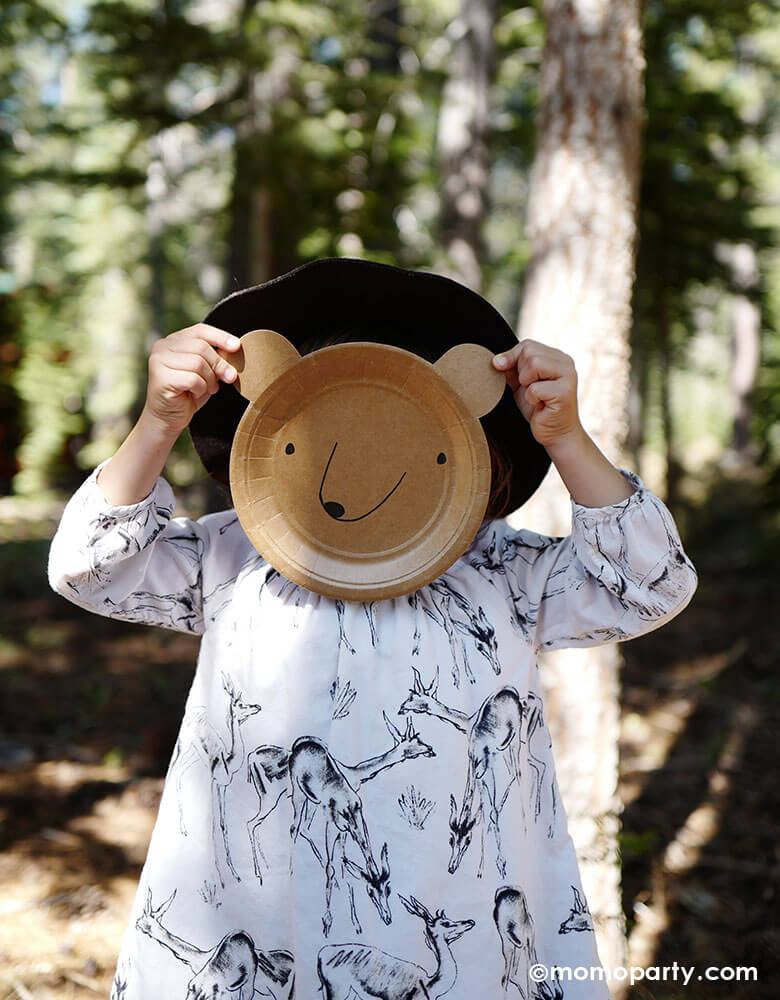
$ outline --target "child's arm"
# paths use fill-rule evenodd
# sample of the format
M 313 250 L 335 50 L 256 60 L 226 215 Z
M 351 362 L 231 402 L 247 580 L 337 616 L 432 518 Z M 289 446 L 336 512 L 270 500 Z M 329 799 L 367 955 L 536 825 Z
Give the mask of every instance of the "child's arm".
M 505 371 L 519 409 L 530 424 L 534 436 L 547 450 L 573 500 L 586 507 L 600 507 L 616 503 L 629 497 L 634 489 L 598 448 L 581 425 L 577 405 L 577 375 L 572 357 L 556 349 L 531 340 L 523 340 L 508 352 L 494 358 L 495 366 Z
M 219 378 L 230 383 L 236 379 L 236 370 L 215 351 L 216 346 L 235 351 L 240 345 L 240 339 L 206 324 L 198 324 L 171 334 L 152 345 L 149 361 L 149 378 L 146 403 L 137 423 L 100 475 L 100 485 L 109 502 L 119 505 L 137 503 L 148 495 L 162 471 L 173 445 L 194 414 L 219 387 Z
M 545 648 L 591 645 L 634 637 L 660 626 L 685 608 L 697 587 L 696 572 L 684 552 L 674 521 L 666 506 L 633 475 L 614 468 L 580 425 L 576 397 L 577 377 L 571 357 L 534 341 L 523 341 L 494 364 L 505 369 L 519 409 L 531 425 L 534 437 L 546 447 L 572 497 L 572 535 L 561 539 L 548 538 L 523 530 L 507 535 L 502 544 L 504 569 L 513 577 L 512 599 L 524 622 L 535 626 L 536 645 Z
M 112 458 L 100 463 L 67 503 L 49 551 L 48 575 L 51 588 L 74 603 L 102 615 L 197 633 L 203 632 L 203 563 L 209 543 L 208 521 L 219 514 L 196 520 L 172 517 L 176 501 L 169 483 L 161 474 L 172 445 L 193 414 L 218 387 L 218 377 L 232 382 L 236 371 L 217 354 L 212 344 L 232 351 L 239 342 L 228 334 L 202 324 L 175 333 L 157 343 L 150 354 L 147 399 L 140 419 Z

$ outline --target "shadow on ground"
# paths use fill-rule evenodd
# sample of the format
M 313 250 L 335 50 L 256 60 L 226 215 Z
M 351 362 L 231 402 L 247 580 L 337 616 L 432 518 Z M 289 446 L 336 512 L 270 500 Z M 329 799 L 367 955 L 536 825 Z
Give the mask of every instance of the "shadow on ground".
M 651 966 L 695 965 L 691 984 L 647 982 L 634 988 L 631 1000 L 700 1000 L 724 997 L 751 1000 L 780 996 L 780 920 L 777 915 L 780 862 L 780 788 L 775 764 L 780 726 L 780 583 L 776 569 L 780 546 L 770 510 L 754 489 L 727 480 L 714 485 L 708 504 L 684 516 L 686 545 L 700 573 L 699 591 L 687 611 L 670 625 L 624 646 L 621 789 L 626 803 L 622 841 L 625 904 L 633 952 Z M 121 935 L 127 920 L 196 661 L 198 637 L 101 618 L 78 609 L 50 591 L 45 575 L 47 538 L 0 544 L 0 901 L 0 1000 L 19 996 L 61 1000 L 108 994 Z M 706 966 L 756 966 L 758 983 L 698 981 Z
M 3 599 L 0 614 L 0 919 L 0 997 L 70 998 L 109 994 L 116 956 L 143 861 L 196 661 L 199 639 L 185 634 L 105 619 L 77 608 L 51 591 L 45 574 L 48 539 L 0 544 L 0 577 Z
M 707 505 L 687 515 L 686 546 L 700 574 L 699 590 L 685 613 L 664 628 L 624 646 L 621 788 L 625 804 L 622 841 L 624 905 L 633 947 L 652 966 L 696 966 L 690 985 L 656 982 L 640 983 L 630 994 L 632 1000 L 700 1000 L 724 997 L 752 1000 L 780 996 L 780 919 L 777 913 L 780 867 L 780 787 L 776 762 L 780 727 L 780 587 L 776 509 L 755 486 L 724 478 L 715 481 Z M 757 981 L 705 981 L 706 967 L 756 967 Z

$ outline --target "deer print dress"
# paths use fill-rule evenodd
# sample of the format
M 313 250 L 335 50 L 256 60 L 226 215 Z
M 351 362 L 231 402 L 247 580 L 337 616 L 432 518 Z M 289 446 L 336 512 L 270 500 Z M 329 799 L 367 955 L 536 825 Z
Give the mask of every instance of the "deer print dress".
M 610 995 L 605 981 L 550 975 L 541 966 L 599 967 L 594 932 L 558 788 L 536 668 L 537 650 L 622 640 L 656 628 L 685 607 L 697 579 L 667 508 L 629 472 L 636 493 L 619 504 L 594 510 L 573 504 L 572 534 L 562 540 L 511 528 L 505 520 L 485 521 L 467 552 L 440 578 L 408 596 L 370 603 L 341 602 L 306 591 L 282 577 L 253 549 L 232 509 L 195 520 L 176 516 L 173 489 L 162 475 L 147 498 L 127 507 L 108 503 L 96 481 L 101 462 L 69 500 L 49 552 L 49 581 L 57 593 L 98 614 L 202 635 L 199 658 L 113 983 L 112 1000 L 249 1000 L 253 997 L 346 1000 L 350 998 L 488 1000 L 503 996 L 534 1000 L 600 1000 Z

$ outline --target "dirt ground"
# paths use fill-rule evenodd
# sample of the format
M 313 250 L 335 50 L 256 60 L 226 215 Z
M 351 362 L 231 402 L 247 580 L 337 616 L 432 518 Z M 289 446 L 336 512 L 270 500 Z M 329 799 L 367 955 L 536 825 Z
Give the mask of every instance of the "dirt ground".
M 780 723 L 780 633 L 780 583 L 775 542 L 755 544 L 757 520 L 768 516 L 762 508 L 745 515 L 745 498 L 731 492 L 697 514 L 687 545 L 700 572 L 700 589 L 685 614 L 665 628 L 624 646 L 622 759 L 624 898 L 632 961 L 659 966 L 755 966 L 759 975 L 756 983 L 644 983 L 632 989 L 632 1000 L 694 1000 L 724 997 L 752 1000 L 780 996 L 780 919 L 777 914 L 780 865 L 780 792 L 776 762 Z M 197 637 L 104 619 L 77 609 L 50 591 L 44 573 L 53 521 L 1 526 L 0 560 L 0 1000 L 75 1000 L 97 995 L 108 998 L 116 957 L 143 860 L 196 658 Z

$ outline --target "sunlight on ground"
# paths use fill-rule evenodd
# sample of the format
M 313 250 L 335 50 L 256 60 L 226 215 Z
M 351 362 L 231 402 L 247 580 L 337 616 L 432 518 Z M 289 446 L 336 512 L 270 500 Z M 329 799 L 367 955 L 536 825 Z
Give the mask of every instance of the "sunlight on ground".
M 136 889 L 137 877 L 132 875 L 88 877 L 91 860 L 102 853 L 119 854 L 128 866 L 141 867 L 150 837 L 162 783 L 161 779 L 143 779 L 127 782 L 128 775 L 115 768 L 79 765 L 71 761 L 51 761 L 29 768 L 29 775 L 16 774 L 16 779 L 26 778 L 27 783 L 64 791 L 90 781 L 117 781 L 117 795 L 102 798 L 91 811 L 56 829 L 44 826 L 33 836 L 16 841 L 0 858 L 0 998 L 73 1000 L 92 993 L 108 997 L 119 944 Z

